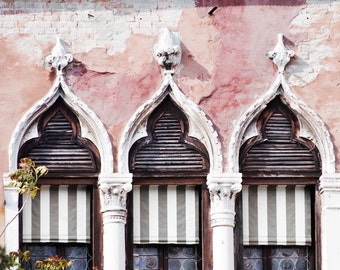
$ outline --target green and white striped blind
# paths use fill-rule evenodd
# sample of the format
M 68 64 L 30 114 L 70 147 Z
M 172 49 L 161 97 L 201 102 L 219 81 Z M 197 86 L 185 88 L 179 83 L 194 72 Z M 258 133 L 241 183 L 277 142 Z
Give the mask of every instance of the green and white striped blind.
M 133 188 L 133 238 L 135 244 L 169 244 L 173 243 L 180 244 L 195 244 L 199 243 L 199 192 L 195 186 L 157 185 L 143 186 L 135 185 Z
M 85 243 L 89 243 L 91 239 L 91 190 L 88 186 L 76 185 L 70 186 L 66 185 L 54 186 L 44 185 L 33 200 L 29 200 L 23 211 L 23 242 L 27 243 L 42 242 L 59 242 L 66 243 L 70 242 Z
M 243 232 L 243 241 L 244 245 L 311 245 L 311 206 L 310 189 L 305 186 L 287 186 L 283 185 L 275 186 L 260 185 L 258 186 L 243 186 L 242 193 Z

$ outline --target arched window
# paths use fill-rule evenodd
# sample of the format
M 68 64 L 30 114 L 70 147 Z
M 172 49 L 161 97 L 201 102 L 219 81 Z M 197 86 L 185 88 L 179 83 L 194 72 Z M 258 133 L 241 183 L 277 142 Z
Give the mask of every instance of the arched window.
M 127 235 L 132 237 L 128 239 L 129 255 L 133 260 L 133 265 L 128 265 L 128 269 L 186 269 L 201 269 L 203 265 L 209 263 L 211 255 L 210 229 L 208 213 L 209 209 L 209 195 L 205 184 L 207 174 L 209 170 L 209 160 L 205 147 L 196 138 L 189 136 L 189 123 L 187 117 L 172 100 L 168 95 L 157 108 L 150 114 L 147 124 L 147 136 L 140 139 L 133 144 L 129 153 L 129 162 L 130 170 L 133 174 L 133 190 L 128 201 L 129 207 L 128 228 L 129 232 Z M 204 244 L 205 250 L 201 249 Z
M 81 126 L 77 117 L 60 97 L 47 111 L 40 116 L 36 123 L 38 136 L 27 141 L 20 148 L 18 158 L 29 157 L 38 165 L 48 166 L 49 172 L 44 178 L 39 180 L 40 190 L 36 198 L 31 201 L 24 209 L 22 216 L 21 248 L 32 252 L 32 258 L 26 268 L 30 270 L 35 260 L 41 260 L 52 255 L 63 256 L 70 260 L 76 260 L 72 269 L 91 269 L 95 265 L 100 265 L 100 254 L 93 249 L 93 245 L 101 246 L 101 223 L 99 215 L 93 215 L 99 212 L 99 196 L 96 184 L 100 168 L 100 159 L 98 150 L 91 141 L 81 136 Z
M 316 185 L 321 172 L 321 164 L 318 150 L 313 142 L 300 136 L 300 123 L 296 115 L 282 101 L 278 96 L 268 104 L 266 108 L 258 117 L 256 121 L 257 135 L 245 141 L 240 150 L 240 168 L 243 175 L 243 187 L 242 194 L 238 201 L 237 222 L 237 237 L 239 241 L 238 251 L 239 255 L 238 269 L 317 269 L 318 224 L 315 213 L 319 203 L 318 193 L 316 191 Z

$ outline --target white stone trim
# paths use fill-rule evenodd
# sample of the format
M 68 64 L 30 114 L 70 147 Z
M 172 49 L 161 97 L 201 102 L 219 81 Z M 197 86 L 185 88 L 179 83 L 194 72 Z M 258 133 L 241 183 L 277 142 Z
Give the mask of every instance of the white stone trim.
M 130 172 L 128 166 L 129 162 L 128 158 L 129 150 L 135 141 L 147 135 L 146 130 L 147 121 L 150 115 L 153 111 L 164 99 L 168 94 L 175 104 L 179 106 L 188 119 L 190 128 L 189 135 L 198 139 L 202 142 L 208 151 L 210 162 L 210 172 L 222 172 L 222 153 L 220 141 L 217 133 L 214 129 L 213 125 L 204 112 L 195 104 L 192 101 L 188 100 L 178 87 L 171 75 L 166 73 L 162 84 L 158 91 L 153 96 L 153 97 L 140 107 L 131 118 L 125 128 L 118 149 L 118 170 L 121 174 Z
M 79 119 L 81 127 L 81 136 L 90 140 L 96 145 L 100 153 L 101 161 L 101 172 L 113 172 L 113 158 L 111 141 L 103 124 L 94 112 L 73 93 L 64 80 L 63 76 L 58 76 L 55 81 L 52 87 L 45 97 L 33 106 L 23 117 L 18 123 L 11 137 L 9 148 L 9 172 L 16 170 L 17 164 L 18 153 L 21 145 L 29 139 L 36 136 L 36 123 L 40 115 L 50 108 L 59 97 L 72 109 Z
M 267 54 L 278 68 L 278 75 L 275 81 L 269 90 L 250 107 L 241 118 L 236 125 L 232 135 L 229 150 L 228 163 L 230 172 L 239 172 L 239 149 L 244 142 L 251 137 L 258 135 L 256 125 L 257 116 L 262 112 L 269 102 L 279 95 L 281 99 L 294 113 L 299 120 L 301 126 L 299 135 L 312 141 L 317 146 L 321 156 L 322 164 L 322 174 L 335 173 L 335 156 L 333 144 L 328 130 L 321 118 L 307 105 L 296 95 L 287 82 L 283 74 L 286 66 L 294 55 L 293 51 L 286 48 L 283 42 L 283 35 L 279 33 L 277 44 L 273 51 Z
M 279 95 L 284 103 L 295 113 L 301 124 L 300 136 L 307 138 L 315 143 L 319 150 L 322 162 L 322 173 L 325 174 L 335 172 L 335 157 L 333 144 L 328 130 L 324 123 L 318 115 L 295 94 L 286 81 L 283 74 L 279 74 L 271 88 L 246 111 L 236 125 L 230 143 L 228 160 L 229 170 L 232 172 L 239 172 L 239 150 L 244 141 L 253 136 L 258 135 L 255 125 L 257 116 L 264 110 L 267 104 L 277 96 Z
M 319 188 L 320 193 L 322 193 L 326 191 L 331 192 L 340 192 L 340 173 L 336 172 L 337 173 L 333 173 L 325 174 L 321 175 L 320 179 L 320 183 Z
M 56 101 L 60 97 L 73 111 L 77 116 L 80 122 L 81 128 L 81 136 L 90 140 L 95 144 L 99 151 L 101 160 L 101 174 L 109 173 L 113 172 L 113 158 L 111 141 L 107 132 L 103 124 L 93 111 L 73 93 L 66 83 L 63 76 L 63 68 L 67 66 L 72 59 L 72 55 L 66 54 L 66 50 L 63 49 L 59 39 L 57 44 L 48 60 L 52 66 L 57 69 L 57 76 L 51 88 L 47 94 L 31 108 L 27 112 L 18 123 L 12 135 L 9 146 L 9 172 L 14 172 L 17 168 L 17 161 L 20 148 L 27 140 L 37 136 L 37 123 L 40 115 L 49 109 Z M 4 175 L 4 180 L 5 197 L 7 201 L 5 207 L 6 222 L 18 211 L 18 193 L 9 186 L 8 171 Z M 5 238 L 5 246 L 17 251 L 19 242 L 19 223 L 16 219 L 11 225 L 11 229 L 6 231 Z

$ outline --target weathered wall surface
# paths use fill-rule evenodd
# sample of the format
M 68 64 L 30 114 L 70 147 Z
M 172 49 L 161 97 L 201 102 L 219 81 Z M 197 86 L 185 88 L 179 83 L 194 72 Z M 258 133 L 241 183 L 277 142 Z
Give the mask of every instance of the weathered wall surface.
M 53 82 L 53 74 L 44 68 L 44 58 L 49 55 L 55 43 L 55 37 L 59 35 L 69 46 L 69 51 L 75 57 L 74 62 L 66 68 L 68 85 L 103 121 L 111 137 L 116 159 L 118 145 L 122 131 L 131 116 L 160 86 L 162 79 L 160 70 L 153 56 L 153 47 L 162 28 L 167 27 L 180 35 L 183 52 L 182 67 L 176 76 L 178 84 L 186 96 L 197 104 L 211 119 L 221 139 L 224 156 L 226 160 L 231 135 L 239 118 L 255 101 L 269 89 L 277 74 L 277 67 L 266 57 L 266 53 L 274 48 L 278 33 L 283 33 L 286 43 L 297 53 L 286 69 L 286 77 L 293 89 L 323 120 L 329 129 L 336 148 L 340 145 L 339 94 L 340 81 L 339 48 L 340 1 L 235 1 L 224 6 L 223 1 L 166 0 L 160 1 L 80 1 L 0 1 L 0 121 L 1 130 L 0 151 L 1 158 L 0 170 L 5 173 L 8 169 L 8 145 L 16 124 L 28 109 L 48 92 Z M 207 14 L 215 4 L 220 7 L 212 15 Z M 336 149 L 338 170 L 340 167 L 339 154 Z

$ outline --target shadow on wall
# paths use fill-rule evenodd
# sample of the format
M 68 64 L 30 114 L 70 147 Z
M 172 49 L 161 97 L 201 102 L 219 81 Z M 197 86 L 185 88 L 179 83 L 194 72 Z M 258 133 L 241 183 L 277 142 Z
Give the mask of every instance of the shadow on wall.
M 181 77 L 188 77 L 192 79 L 198 79 L 202 81 L 208 81 L 211 77 L 207 69 L 196 61 L 194 57 L 186 46 L 181 41 L 182 55 L 182 66 L 183 64 L 181 71 L 180 70 Z
M 228 6 L 254 6 L 258 5 L 279 6 L 296 6 L 305 5 L 307 1 L 308 0 L 195 0 L 195 5 L 198 7 L 206 7 L 215 6 L 219 7 Z

